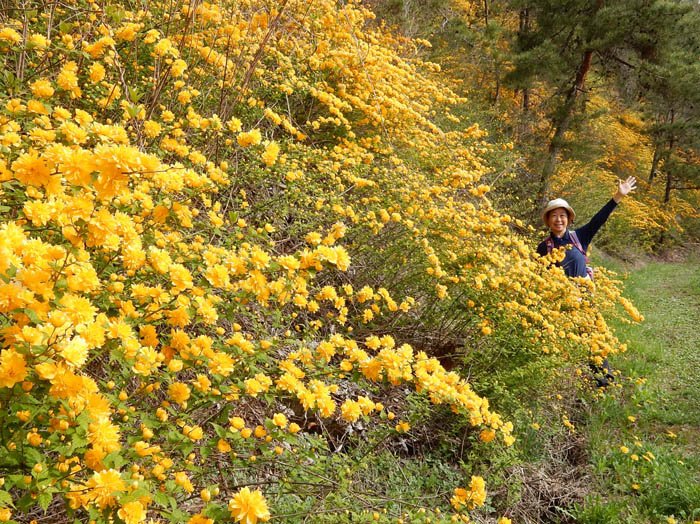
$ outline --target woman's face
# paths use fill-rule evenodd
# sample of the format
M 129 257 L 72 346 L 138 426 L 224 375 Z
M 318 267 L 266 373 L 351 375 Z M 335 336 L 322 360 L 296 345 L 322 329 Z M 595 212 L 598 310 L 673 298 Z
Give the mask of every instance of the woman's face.
M 566 231 L 568 225 L 569 219 L 568 211 L 564 208 L 556 208 L 549 212 L 547 218 L 547 222 L 550 229 L 553 234 L 558 237 L 563 236 Z

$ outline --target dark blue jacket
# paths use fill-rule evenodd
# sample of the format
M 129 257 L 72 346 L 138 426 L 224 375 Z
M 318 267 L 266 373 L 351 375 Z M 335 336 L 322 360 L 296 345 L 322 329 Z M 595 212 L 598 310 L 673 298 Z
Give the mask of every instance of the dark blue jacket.
M 555 265 L 563 267 L 565 274 L 570 277 L 586 277 L 586 265 L 584 255 L 574 246 L 570 236 L 568 228 L 563 237 L 559 239 L 550 233 L 555 248 L 567 245 L 573 245 L 566 252 L 564 260 Z M 607 219 L 618 204 L 612 199 L 603 206 L 588 223 L 575 230 L 584 251 L 586 252 L 594 236 Z M 540 243 L 537 248 L 538 254 L 542 256 L 547 254 L 546 240 Z

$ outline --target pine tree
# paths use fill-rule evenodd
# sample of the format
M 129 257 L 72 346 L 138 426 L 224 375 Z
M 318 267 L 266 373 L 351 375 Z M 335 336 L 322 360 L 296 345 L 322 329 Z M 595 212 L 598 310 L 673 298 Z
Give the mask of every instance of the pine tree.
M 527 15 L 527 31 L 521 28 L 516 37 L 515 46 L 514 69 L 505 77 L 508 85 L 525 91 L 538 81 L 548 85 L 552 93 L 550 116 L 553 131 L 540 172 L 538 199 L 541 205 L 550 197 L 549 188 L 565 143 L 565 136 L 572 124 L 581 94 L 588 92 L 586 82 L 592 71 L 603 76 L 620 72 L 620 64 L 626 64 L 633 68 L 646 61 L 653 61 L 660 53 L 660 48 L 670 40 L 659 37 L 671 30 L 691 8 L 689 3 L 684 1 L 648 0 L 587 1 L 583 0 L 511 0 L 511 8 Z

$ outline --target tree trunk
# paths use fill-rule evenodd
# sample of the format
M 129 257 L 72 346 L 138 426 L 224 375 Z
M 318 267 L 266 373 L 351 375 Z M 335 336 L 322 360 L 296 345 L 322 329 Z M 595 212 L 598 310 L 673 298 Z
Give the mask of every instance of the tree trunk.
M 501 84 L 500 79 L 500 68 L 497 63 L 495 68 L 496 82 L 495 91 L 494 102 L 494 106 L 498 105 L 498 104 L 500 97 Z
M 564 136 L 568 130 L 573 112 L 574 107 L 579 94 L 583 89 L 586 76 L 590 69 L 593 54 L 593 50 L 590 49 L 585 51 L 584 55 L 577 71 L 575 80 L 568 92 L 564 103 L 555 121 L 555 132 L 550 143 L 548 150 L 548 154 L 540 177 L 539 200 L 540 204 L 544 206 L 548 200 L 550 188 L 551 180 L 555 172 Z
M 519 31 L 520 35 L 524 35 L 529 32 L 530 18 L 530 8 L 525 8 L 520 11 L 519 16 Z M 522 113 L 528 113 L 530 104 L 529 95 L 529 88 L 526 86 L 522 88 Z
M 672 187 L 672 176 L 670 170 L 666 170 L 667 173 L 666 184 L 663 203 L 665 207 L 666 206 L 670 200 L 670 198 Z
M 590 69 L 594 49 L 586 48 L 578 68 L 573 85 L 569 88 L 565 101 L 554 122 L 555 132 L 548 149 L 548 154 L 541 175 L 538 199 L 541 205 L 545 205 L 549 196 L 551 180 L 555 172 L 561 150 L 561 146 L 565 134 L 568 130 L 573 112 L 579 93 L 583 91 L 586 76 Z M 591 17 L 594 17 L 604 4 L 604 0 L 597 0 L 596 5 Z M 586 44 L 590 44 L 590 40 Z
M 652 164 L 649 176 L 648 184 L 649 189 L 655 177 L 658 173 L 658 167 L 661 156 L 662 145 L 658 141 L 655 146 L 654 153 L 652 161 Z
M 658 173 L 658 164 L 662 158 L 669 158 L 672 153 L 673 148 L 675 143 L 674 136 L 672 132 L 670 132 L 667 151 L 664 153 L 661 149 L 661 141 L 658 142 L 655 148 L 653 160 L 649 178 L 649 185 L 651 184 L 654 178 Z M 675 113 L 672 109 L 670 112 L 670 123 L 673 124 L 675 119 Z
M 484 15 L 485 25 L 488 26 L 489 20 L 489 9 L 488 0 L 484 0 L 483 5 L 484 3 Z
M 522 91 L 523 91 L 522 96 L 522 109 L 523 113 L 527 114 L 529 111 L 530 102 L 529 97 L 529 92 L 528 88 L 523 88 Z
M 663 202 L 664 209 L 669 205 L 672 187 L 672 175 L 669 169 L 666 169 L 666 183 Z M 665 241 L 666 234 L 666 230 L 662 229 L 659 234 L 656 244 L 655 249 L 656 250 L 660 249 L 663 245 Z

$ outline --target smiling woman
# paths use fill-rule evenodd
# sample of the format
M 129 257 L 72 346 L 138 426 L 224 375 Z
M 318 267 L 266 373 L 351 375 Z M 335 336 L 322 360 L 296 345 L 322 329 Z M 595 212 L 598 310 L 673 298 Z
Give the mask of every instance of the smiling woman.
M 586 252 L 594 236 L 606 221 L 619 202 L 636 187 L 636 177 L 629 177 L 624 182 L 619 180 L 617 192 L 588 223 L 572 231 L 567 227 L 575 221 L 575 212 L 566 200 L 560 198 L 550 201 L 542 212 L 543 221 L 550 230 L 550 236 L 540 243 L 537 248 L 537 253 L 543 256 L 551 252 L 555 248 L 571 245 L 576 249 L 567 249 L 565 257 L 562 262 L 557 262 L 557 265 L 562 267 L 567 277 L 588 277 Z
M 550 201 L 542 212 L 543 222 L 550 228 L 550 235 L 538 245 L 537 252 L 542 256 L 552 252 L 554 248 L 558 248 L 572 245 L 574 248 L 567 248 L 565 258 L 555 264 L 562 267 L 567 277 L 575 277 L 592 278 L 592 271 L 589 267 L 586 252 L 594 236 L 606 221 L 619 202 L 636 187 L 636 177 L 629 177 L 624 181 L 618 181 L 618 188 L 612 199 L 603 206 L 586 225 L 571 231 L 567 227 L 575 221 L 575 212 L 566 200 L 560 198 Z M 603 387 L 608 385 L 614 378 L 611 367 L 606 357 L 599 363 L 590 365 L 596 376 L 597 385 Z

